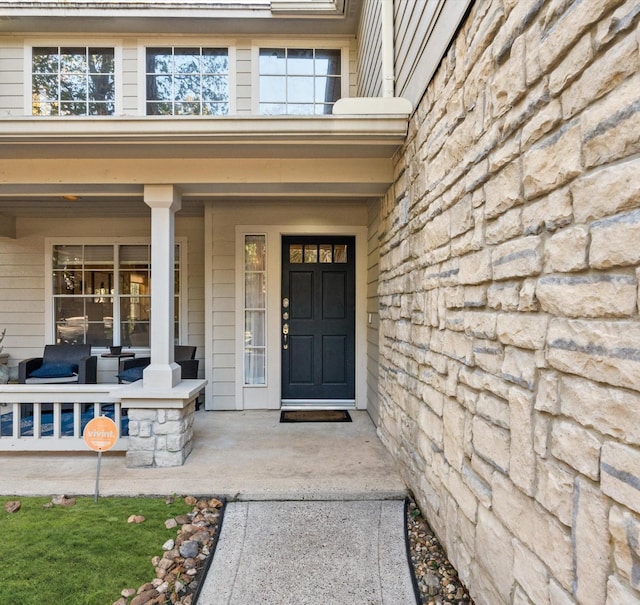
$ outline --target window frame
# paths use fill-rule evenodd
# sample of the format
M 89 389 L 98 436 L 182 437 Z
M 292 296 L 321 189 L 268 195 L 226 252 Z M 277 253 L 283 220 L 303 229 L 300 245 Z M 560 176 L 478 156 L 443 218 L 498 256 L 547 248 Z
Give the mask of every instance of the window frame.
M 150 238 L 128 237 L 121 238 L 77 237 L 54 237 L 45 239 L 45 335 L 46 343 L 56 343 L 55 308 L 55 302 L 53 288 L 53 256 L 54 246 L 66 245 L 105 246 L 141 245 L 150 246 L 151 242 Z M 180 269 L 177 317 L 178 317 L 178 335 L 177 342 L 182 343 L 185 336 L 188 332 L 187 326 L 188 316 L 188 268 L 187 264 L 188 254 L 188 242 L 186 237 L 175 237 L 174 244 L 179 246 L 179 258 L 177 259 Z M 146 346 L 138 347 L 132 346 L 128 348 L 133 351 L 148 351 L 150 347 Z M 108 346 L 94 346 L 92 350 L 102 352 L 108 350 Z M 114 309 L 121 296 L 114 296 Z M 114 327 L 117 319 L 114 315 Z
M 266 48 L 287 49 L 340 50 L 341 54 L 340 66 L 341 70 L 341 77 L 340 98 L 347 98 L 349 94 L 350 68 L 350 47 L 348 41 L 311 38 L 303 40 L 265 39 L 252 40 L 251 48 L 252 70 L 252 111 L 254 115 L 260 116 L 260 48 Z M 283 114 L 268 114 L 270 115 L 296 117 L 319 117 L 332 114 L 311 114 L 303 115 L 287 113 Z
M 44 38 L 42 39 L 27 39 L 24 43 L 24 90 L 23 94 L 25 115 L 38 119 L 95 119 L 99 118 L 104 119 L 112 118 L 121 114 L 123 105 L 123 72 L 122 43 L 111 38 L 101 38 L 86 40 L 82 38 L 72 39 L 58 39 Z M 114 48 L 114 84 L 115 88 L 114 113 L 109 115 L 54 115 L 50 116 L 34 115 L 32 112 L 33 48 L 48 47 L 90 48 L 99 47 Z
M 139 115 L 149 118 L 164 119 L 178 119 L 191 118 L 218 119 L 236 114 L 236 48 L 230 39 L 200 38 L 173 38 L 146 38 L 139 41 L 137 49 L 138 69 L 138 102 L 137 106 Z M 188 48 L 192 47 L 207 48 L 227 48 L 229 69 L 228 76 L 229 98 L 228 102 L 229 110 L 228 114 L 219 116 L 213 115 L 187 115 L 173 114 L 161 115 L 147 114 L 146 74 L 147 76 L 146 61 L 148 48 Z

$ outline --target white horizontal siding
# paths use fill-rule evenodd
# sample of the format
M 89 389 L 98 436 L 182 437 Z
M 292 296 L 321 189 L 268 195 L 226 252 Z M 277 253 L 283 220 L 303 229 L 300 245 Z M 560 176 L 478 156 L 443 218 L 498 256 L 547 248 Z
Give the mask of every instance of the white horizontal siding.
M 7 328 L 6 336 L 2 344 L 4 353 L 9 353 L 9 366 L 15 366 L 22 359 L 41 355 L 44 345 L 51 340 L 45 330 L 47 306 L 51 303 L 45 299 L 45 283 L 48 278 L 45 274 L 45 239 L 84 236 L 88 242 L 97 237 L 132 237 L 147 241 L 150 236 L 150 224 L 148 219 L 117 219 L 101 218 L 100 220 L 78 219 L 74 220 L 56 219 L 18 219 L 18 238 L 0 238 L 0 330 Z M 187 273 L 186 301 L 183 306 L 183 343 L 198 346 L 196 355 L 200 360 L 201 373 L 204 374 L 204 284 L 204 237 L 201 219 L 176 217 L 176 236 L 188 238 L 187 248 L 188 256 L 186 269 Z M 98 358 L 98 379 L 115 383 L 115 365 L 111 359 Z
M 127 41 L 122 50 L 122 112 L 126 115 L 139 115 L 138 100 L 139 94 L 145 95 L 144 89 L 139 93 L 138 74 L 138 50 L 135 41 Z
M 17 41 L 4 38 L 0 38 L 0 116 L 24 116 L 24 68 L 23 45 Z

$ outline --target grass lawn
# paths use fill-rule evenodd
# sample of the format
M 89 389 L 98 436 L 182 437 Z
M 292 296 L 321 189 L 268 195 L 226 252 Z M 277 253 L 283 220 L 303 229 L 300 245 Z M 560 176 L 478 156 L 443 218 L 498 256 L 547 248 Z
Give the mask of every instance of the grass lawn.
M 170 538 L 176 538 L 176 529 L 167 530 L 164 525 L 166 519 L 192 511 L 182 498 L 176 498 L 174 503 L 168 505 L 163 498 L 101 498 L 95 504 L 92 497 L 78 498 L 75 506 L 46 509 L 42 506 L 52 498 L 37 498 L 1 497 L 0 502 L 0 602 L 4 605 L 41 605 L 45 604 L 86 605 L 110 605 L 120 597 L 123 588 L 136 588 L 156 577 L 151 561 L 154 555 L 162 555 L 162 545 Z M 10 514 L 5 511 L 5 503 L 11 500 L 21 500 L 22 506 L 18 512 Z M 127 520 L 131 514 L 146 516 L 146 522 L 139 524 L 129 524 Z

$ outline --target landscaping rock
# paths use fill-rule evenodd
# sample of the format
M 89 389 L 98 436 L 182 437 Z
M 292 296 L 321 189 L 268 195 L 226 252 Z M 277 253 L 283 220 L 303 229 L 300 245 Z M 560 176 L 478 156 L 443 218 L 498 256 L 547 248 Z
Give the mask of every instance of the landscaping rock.
M 65 495 L 59 495 L 52 498 L 52 502 L 54 505 L 66 507 L 73 506 L 77 503 L 75 498 L 69 498 Z
M 128 519 L 128 523 L 130 523 L 140 524 L 147 520 L 144 516 L 141 515 L 130 515 Z
M 15 513 L 19 511 L 21 507 L 21 502 L 19 501 L 9 501 L 5 504 L 5 508 L 6 512 L 11 514 Z
M 196 557 L 199 551 L 199 545 L 198 541 L 193 540 L 189 540 L 185 542 L 180 546 L 180 554 L 185 558 L 191 558 Z

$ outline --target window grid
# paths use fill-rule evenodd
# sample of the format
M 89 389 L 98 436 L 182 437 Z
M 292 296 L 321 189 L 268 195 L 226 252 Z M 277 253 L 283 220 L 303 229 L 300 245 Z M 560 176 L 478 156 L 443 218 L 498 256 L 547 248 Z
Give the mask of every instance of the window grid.
M 266 384 L 266 249 L 266 236 L 262 234 L 252 234 L 244 236 L 244 364 L 243 381 L 245 385 L 262 386 Z
M 316 115 L 331 114 L 335 102 L 341 97 L 341 51 L 337 49 L 301 49 L 279 48 L 260 48 L 259 53 L 259 77 L 260 95 L 259 110 L 261 115 Z
M 32 70 L 31 97 L 32 115 L 48 116 L 83 115 L 113 115 L 115 111 L 115 56 L 113 48 L 95 47 L 33 47 L 32 52 Z
M 228 48 L 180 47 L 155 47 L 146 49 L 146 115 L 227 115 L 229 111 L 229 71 Z
M 95 347 L 105 347 L 115 344 L 136 347 L 148 347 L 150 331 L 151 283 L 150 246 L 146 244 L 92 245 L 53 245 L 53 299 L 55 343 L 88 343 Z M 179 342 L 179 320 L 180 294 L 176 284 L 174 326 L 175 343 Z M 176 244 L 175 279 L 178 285 L 180 276 L 179 253 L 179 244 Z

